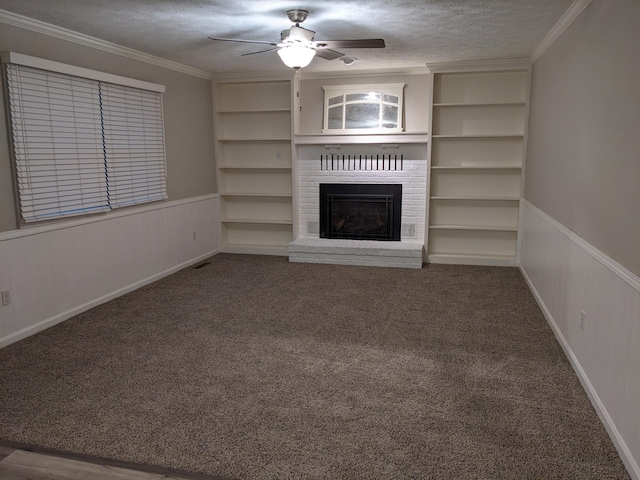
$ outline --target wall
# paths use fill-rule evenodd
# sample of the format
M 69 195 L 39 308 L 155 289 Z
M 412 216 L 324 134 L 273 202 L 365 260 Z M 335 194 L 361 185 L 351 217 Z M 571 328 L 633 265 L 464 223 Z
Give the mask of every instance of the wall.
M 212 93 L 210 80 L 200 78 L 92 48 L 18 27 L 0 23 L 0 51 L 13 51 L 24 54 L 109 73 L 165 85 L 164 104 L 168 194 L 170 200 L 176 200 L 216 193 L 213 128 Z M 0 232 L 16 229 L 15 210 L 6 122 L 3 114 L 0 123 Z M 4 99 L 0 99 L 0 109 L 4 110 Z
M 521 209 L 519 261 L 522 272 L 584 386 L 633 478 L 640 479 L 640 281 L 640 223 L 637 212 L 640 200 L 640 99 L 637 88 L 640 83 L 640 29 L 640 3 L 636 0 L 594 0 L 533 66 L 524 198 Z
M 634 273 L 640 276 L 640 223 L 637 212 L 640 201 L 640 97 L 637 90 L 640 83 L 640 27 L 640 4 L 637 0 L 599 1 L 593 2 L 533 66 L 525 191 L 525 198 Z
M 11 303 L 0 308 L 0 347 L 19 340 L 95 306 L 199 261 L 220 251 L 220 231 L 219 198 L 216 191 L 211 80 L 153 65 L 21 28 L 0 23 L 0 51 L 11 51 L 114 74 L 165 85 L 164 105 L 166 144 L 168 201 L 133 207 L 93 216 L 56 221 L 49 224 L 17 229 L 5 115 L 0 115 L 0 291 L 10 291 Z

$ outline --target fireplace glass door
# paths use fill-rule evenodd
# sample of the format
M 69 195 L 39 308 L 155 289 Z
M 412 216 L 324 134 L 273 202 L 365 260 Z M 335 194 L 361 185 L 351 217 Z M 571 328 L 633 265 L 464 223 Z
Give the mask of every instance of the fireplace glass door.
M 320 238 L 363 240 L 394 241 L 400 241 L 402 185 L 398 184 L 320 184 Z

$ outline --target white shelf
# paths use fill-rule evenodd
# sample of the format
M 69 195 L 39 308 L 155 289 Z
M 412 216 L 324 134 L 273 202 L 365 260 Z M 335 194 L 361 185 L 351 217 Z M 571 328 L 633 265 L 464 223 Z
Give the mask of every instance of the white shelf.
M 519 202 L 512 200 L 493 200 L 479 201 L 475 199 L 432 201 L 430 205 L 430 213 L 429 217 L 432 228 L 437 228 L 441 226 L 462 225 L 471 228 L 481 228 L 488 225 L 499 226 L 514 226 L 513 229 L 518 224 Z
M 432 157 L 432 168 L 449 167 L 484 167 L 488 166 L 505 167 L 522 167 L 524 152 L 523 137 L 518 135 L 514 137 L 444 137 L 434 138 L 431 145 Z
M 509 71 L 504 70 L 499 71 L 444 73 L 434 75 L 434 103 L 438 104 L 461 103 L 494 103 L 517 102 L 526 102 L 527 96 L 527 83 L 528 71 L 520 69 Z
M 463 105 L 447 108 L 434 107 L 432 131 L 433 135 L 499 135 L 504 134 L 508 135 L 523 134 L 525 126 L 525 104 L 506 104 L 502 105 Z
M 254 224 L 264 224 L 287 225 L 292 225 L 292 220 L 282 220 L 278 219 L 258 218 L 254 219 L 242 218 L 223 218 L 222 221 L 224 223 L 231 223 Z
M 228 137 L 218 138 L 218 142 L 229 143 L 265 143 L 286 142 L 290 142 L 292 137 L 260 137 L 244 138 L 238 137 L 234 138 Z
M 235 142 L 219 142 L 218 157 L 218 164 L 220 169 L 247 168 L 276 168 L 291 169 L 292 164 L 291 145 L 290 140 L 245 141 Z
M 220 193 L 220 196 L 225 197 L 252 197 L 275 198 L 289 198 L 293 197 L 291 193 L 271 193 L 257 192 L 226 192 Z
M 222 253 L 243 254 L 274 255 L 275 256 L 289 256 L 288 246 L 259 245 L 260 244 L 249 245 L 245 245 L 223 244 L 222 249 Z
M 512 166 L 492 165 L 488 165 L 484 166 L 480 165 L 474 166 L 441 166 L 437 165 L 430 167 L 434 170 L 522 170 L 522 166 Z
M 526 106 L 526 102 L 467 102 L 455 103 L 434 103 L 433 106 L 436 107 L 478 107 L 507 106 Z
M 217 113 L 216 122 L 216 130 L 219 140 L 266 140 L 291 139 L 291 112 L 288 110 L 277 111 L 269 110 L 264 111 L 250 112 Z
M 289 81 L 278 81 L 246 82 L 238 81 L 240 82 L 220 83 L 215 83 L 214 89 L 217 111 L 222 112 L 280 111 L 285 111 L 291 109 L 291 94 Z
M 513 231 L 477 229 L 472 230 L 464 229 L 430 229 L 429 234 L 428 254 L 482 255 L 498 256 L 503 255 L 510 256 L 514 256 L 516 252 L 516 244 L 517 232 Z
M 511 267 L 517 265 L 515 255 L 481 255 L 447 254 L 427 254 L 427 262 L 437 264 L 473 265 L 492 266 L 507 266 Z
M 509 226 L 487 225 L 436 225 L 438 224 L 430 226 L 431 229 L 454 230 L 467 230 L 490 231 L 496 231 L 517 232 L 517 226 Z
M 436 134 L 432 135 L 432 138 L 441 139 L 506 139 L 523 138 L 525 134 L 521 133 L 512 134 L 510 133 L 496 133 L 494 134 Z
M 430 199 L 435 200 L 462 200 L 485 201 L 519 201 L 521 196 L 476 196 L 454 195 L 435 195 L 430 197 Z
M 521 185 L 520 178 L 520 170 L 516 169 L 434 169 L 431 176 L 431 195 L 436 196 L 458 196 L 481 197 L 492 196 L 507 197 L 520 196 Z
M 244 110 L 240 109 L 230 110 L 220 110 L 216 113 L 223 114 L 253 114 L 285 112 L 289 112 L 292 110 L 288 107 L 286 108 L 259 109 L 250 109 Z
M 276 249 L 274 250 L 286 249 L 293 239 L 292 227 L 291 224 L 273 223 L 255 223 L 239 222 L 237 223 L 223 223 L 222 227 L 222 240 L 223 246 L 227 246 L 246 249 L 246 254 L 256 248 L 263 251 L 266 249 Z
M 250 165 L 246 165 L 244 166 L 220 166 L 219 169 L 226 171 L 235 171 L 233 170 L 242 171 L 262 171 L 260 170 L 269 171 L 279 170 L 286 171 L 290 171 L 292 167 L 282 166 L 274 166 L 254 165 L 256 166 Z

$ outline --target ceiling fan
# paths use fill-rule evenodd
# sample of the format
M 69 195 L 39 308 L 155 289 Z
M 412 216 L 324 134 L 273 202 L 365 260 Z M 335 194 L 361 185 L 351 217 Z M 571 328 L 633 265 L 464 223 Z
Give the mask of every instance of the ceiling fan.
M 285 65 L 297 69 L 307 66 L 315 56 L 328 60 L 334 60 L 345 55 L 333 49 L 352 48 L 385 48 L 385 43 L 383 39 L 328 40 L 322 41 L 314 40 L 315 32 L 304 28 L 299 25 L 308 17 L 308 10 L 294 9 L 286 12 L 290 21 L 295 24 L 288 29 L 282 31 L 280 42 L 275 42 L 215 37 L 208 37 L 212 40 L 269 45 L 273 48 L 244 54 L 244 56 L 262 53 L 276 50 Z M 349 65 L 354 61 L 344 63 Z

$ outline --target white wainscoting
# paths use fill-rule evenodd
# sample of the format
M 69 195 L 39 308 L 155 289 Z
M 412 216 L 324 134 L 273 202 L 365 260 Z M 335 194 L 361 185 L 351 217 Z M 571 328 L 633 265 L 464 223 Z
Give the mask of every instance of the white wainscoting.
M 221 251 L 220 234 L 219 196 L 215 194 L 190 199 L 151 205 L 87 219 L 0 233 L 0 291 L 10 290 L 11 304 L 0 307 L 0 347 L 8 345 L 107 301 L 200 261 Z
M 519 260 L 520 268 L 554 332 L 565 351 L 614 443 L 633 478 L 640 479 L 640 279 L 565 227 L 525 200 L 521 202 L 521 221 Z M 581 312 L 585 313 L 581 329 Z

